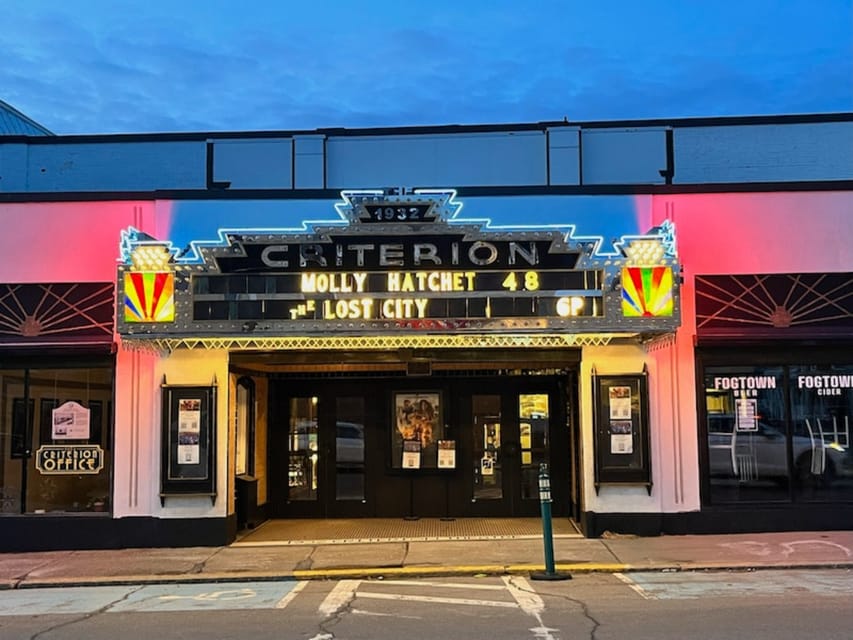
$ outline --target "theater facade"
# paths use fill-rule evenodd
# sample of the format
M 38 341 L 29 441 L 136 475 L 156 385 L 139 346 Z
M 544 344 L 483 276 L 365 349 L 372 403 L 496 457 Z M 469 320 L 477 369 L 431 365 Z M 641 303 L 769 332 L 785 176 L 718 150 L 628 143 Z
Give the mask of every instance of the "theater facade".
M 8 232 L 0 240 L 0 375 L 2 390 L 0 518 L 4 550 L 226 544 L 241 530 L 275 518 L 444 518 L 537 516 L 539 475 L 549 474 L 554 517 L 571 518 L 588 537 L 608 531 L 644 534 L 843 528 L 853 526 L 853 457 L 849 434 L 853 400 L 853 240 L 846 218 L 853 202 L 849 181 L 675 186 L 670 175 L 654 186 L 588 187 L 375 187 L 376 179 L 351 179 L 352 187 L 336 189 L 334 145 L 327 143 L 321 189 L 243 189 L 216 181 L 221 166 L 208 154 L 206 188 L 200 190 L 79 192 L 65 182 L 59 192 L 0 191 L 0 213 Z M 69 145 L 141 149 L 142 140 L 41 141 L 0 138 L 0 161 L 22 145 L 62 154 Z M 446 133 L 418 131 L 401 144 L 417 148 L 418 137 Z M 549 175 L 555 179 L 560 154 L 551 148 Z M 297 152 L 291 162 L 294 176 L 305 166 Z M 517 132 L 495 132 L 502 144 Z M 517 155 L 504 161 L 515 172 Z

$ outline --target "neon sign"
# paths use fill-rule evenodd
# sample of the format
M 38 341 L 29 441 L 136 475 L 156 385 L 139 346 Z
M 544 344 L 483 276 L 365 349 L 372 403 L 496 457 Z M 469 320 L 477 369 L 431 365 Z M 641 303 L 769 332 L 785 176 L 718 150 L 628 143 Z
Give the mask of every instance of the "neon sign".
M 601 238 L 573 236 L 573 226 L 534 228 L 491 227 L 488 221 L 462 219 L 452 191 L 425 190 L 404 194 L 375 191 L 342 193 L 344 202 L 335 206 L 341 220 L 288 230 L 231 230 L 221 232 L 218 242 L 195 242 L 184 252 L 131 229 L 122 237 L 121 298 L 126 312 L 119 319 L 119 332 L 135 336 L 258 334 L 272 336 L 327 334 L 332 330 L 366 334 L 417 330 L 629 333 L 670 331 L 679 324 L 678 284 L 674 229 L 667 223 L 645 235 L 626 236 L 614 244 L 614 253 L 600 253 Z

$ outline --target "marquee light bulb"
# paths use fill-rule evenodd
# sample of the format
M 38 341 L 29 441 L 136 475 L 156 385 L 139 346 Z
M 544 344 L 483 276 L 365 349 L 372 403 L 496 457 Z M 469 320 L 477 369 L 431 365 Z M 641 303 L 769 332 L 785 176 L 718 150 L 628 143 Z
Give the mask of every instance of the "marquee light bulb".
M 651 266 L 661 264 L 664 258 L 665 250 L 662 244 L 656 240 L 635 240 L 628 245 L 625 249 L 628 264 L 632 266 Z
M 171 254 L 168 249 L 167 245 L 142 245 L 134 248 L 131 257 L 131 261 L 134 271 L 168 271 L 171 260 Z

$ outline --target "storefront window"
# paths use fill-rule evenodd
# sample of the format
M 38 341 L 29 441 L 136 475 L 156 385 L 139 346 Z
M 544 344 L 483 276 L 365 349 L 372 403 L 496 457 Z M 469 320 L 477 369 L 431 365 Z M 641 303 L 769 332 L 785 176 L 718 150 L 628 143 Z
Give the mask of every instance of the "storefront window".
M 20 513 L 107 512 L 110 500 L 112 388 L 113 370 L 111 366 L 72 368 L 29 368 L 0 370 L 0 447 L 2 451 L 0 464 L 0 512 L 7 514 Z
M 853 500 L 853 454 L 850 429 L 853 418 L 853 366 L 796 366 L 790 368 L 791 412 L 793 431 L 794 491 L 797 498 L 803 500 Z
M 787 427 L 785 418 L 784 373 L 782 367 L 708 367 L 705 372 L 705 402 L 711 501 L 718 502 L 787 500 L 789 496 L 789 465 Z
M 853 418 L 853 366 L 825 365 L 800 365 L 767 367 L 707 367 L 704 374 L 708 469 L 711 503 L 724 503 L 752 501 L 853 501 L 853 455 L 851 451 L 850 429 Z

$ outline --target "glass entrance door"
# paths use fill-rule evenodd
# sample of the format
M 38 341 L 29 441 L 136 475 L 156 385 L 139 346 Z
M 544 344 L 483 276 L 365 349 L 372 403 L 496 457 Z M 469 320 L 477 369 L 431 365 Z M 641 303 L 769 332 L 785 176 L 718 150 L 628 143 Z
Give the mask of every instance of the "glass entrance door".
M 530 503 L 535 502 L 534 511 L 539 512 L 538 491 L 538 478 L 541 463 L 549 465 L 549 473 L 551 468 L 551 414 L 549 406 L 549 395 L 545 393 L 528 393 L 518 395 L 517 406 L 519 425 L 519 448 L 520 458 L 519 491 L 524 513 L 530 510 Z
M 335 398 L 334 433 L 334 447 L 328 460 L 331 473 L 330 486 L 334 493 L 330 510 L 336 515 L 367 515 L 367 446 L 365 397 L 361 396 L 345 396 Z
M 369 446 L 366 425 L 368 419 L 364 395 L 340 395 L 342 389 L 321 389 L 317 395 L 294 395 L 286 399 L 286 436 L 282 441 L 280 435 L 275 439 L 278 457 L 286 450 L 286 482 L 277 482 L 275 493 L 281 494 L 276 509 L 280 514 L 313 517 L 341 517 L 370 515 L 367 497 L 367 466 Z
M 505 504 L 504 476 L 507 463 L 503 439 L 506 430 L 502 417 L 502 404 L 500 395 L 472 395 L 471 400 L 472 450 L 472 476 L 473 480 L 472 495 L 472 502 L 493 506 Z
M 396 379 L 385 381 L 314 380 L 297 383 L 272 380 L 269 441 L 270 469 L 278 470 L 270 476 L 270 514 L 274 517 L 403 517 L 409 515 L 424 517 L 490 517 L 535 516 L 539 514 L 538 487 L 539 464 L 548 462 L 551 471 L 554 515 L 568 515 L 571 460 L 564 378 L 553 376 L 493 376 L 480 378 L 436 378 L 429 385 Z M 441 406 L 440 436 L 433 435 L 452 451 L 452 463 L 443 455 L 443 466 L 426 454 L 414 470 L 404 466 L 402 447 L 396 447 L 401 424 L 399 414 L 413 398 L 430 398 L 434 406 Z
M 293 397 L 289 399 L 289 413 L 287 443 L 288 458 L 287 473 L 287 502 L 306 506 L 317 510 L 320 484 L 320 469 L 326 465 L 320 462 L 319 399 L 316 395 L 306 397 Z
M 552 421 L 552 393 L 544 392 L 519 393 L 514 389 L 501 394 L 472 394 L 470 400 L 470 416 L 467 421 L 471 429 L 471 515 L 504 516 L 536 515 L 539 511 L 538 492 L 539 467 L 541 463 L 552 464 L 552 433 L 555 425 Z M 557 471 L 561 472 L 567 465 L 557 463 Z

